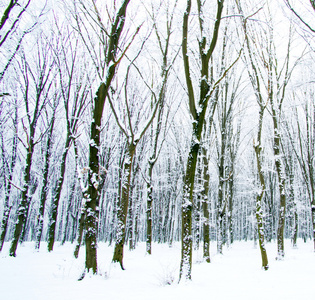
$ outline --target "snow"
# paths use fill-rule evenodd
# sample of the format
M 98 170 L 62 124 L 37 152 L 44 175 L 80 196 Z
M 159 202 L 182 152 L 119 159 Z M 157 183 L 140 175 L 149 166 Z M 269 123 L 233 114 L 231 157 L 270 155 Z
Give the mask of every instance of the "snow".
M 312 249 L 312 242 L 304 243 L 299 239 L 297 250 L 292 248 L 289 241 L 286 241 L 286 255 L 283 261 L 275 260 L 277 250 L 275 242 L 267 244 L 270 269 L 266 271 L 262 271 L 259 248 L 254 246 L 253 242 L 235 242 L 230 249 L 224 248 L 224 255 L 215 254 L 216 243 L 211 243 L 211 264 L 202 262 L 202 248 L 194 253 L 192 275 L 192 281 L 178 284 L 180 253 L 180 244 L 176 243 L 171 249 L 168 245 L 153 244 L 153 252 L 151 256 L 145 254 L 145 243 L 141 243 L 134 251 L 125 250 L 124 262 L 126 270 L 122 271 L 118 265 L 110 263 L 114 248 L 103 243 L 98 244 L 98 261 L 100 275 L 94 276 L 89 274 L 81 281 L 77 280 L 83 272 L 85 251 L 83 245 L 78 259 L 73 258 L 74 245 L 68 244 L 62 246 L 56 245 L 53 252 L 48 254 L 46 244 L 42 243 L 39 252 L 34 251 L 35 243 L 31 242 L 19 245 L 16 258 L 12 258 L 8 254 L 10 243 L 5 243 L 4 248 L 0 255 L 0 279 L 1 299 L 61 300 L 66 299 L 118 299 L 152 300 L 169 299 L 243 299 L 287 299 L 313 299 L 315 291 L 313 282 L 315 266 L 315 254 Z

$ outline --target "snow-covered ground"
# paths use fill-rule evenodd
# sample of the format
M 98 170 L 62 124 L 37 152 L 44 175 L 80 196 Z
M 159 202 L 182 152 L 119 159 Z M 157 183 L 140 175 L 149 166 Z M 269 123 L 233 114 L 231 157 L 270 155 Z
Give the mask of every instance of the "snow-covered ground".
M 315 299 L 315 254 L 312 249 L 312 243 L 299 241 L 297 249 L 293 249 L 288 241 L 286 245 L 286 255 L 283 261 L 276 261 L 276 244 L 272 243 L 267 245 L 270 270 L 262 271 L 259 249 L 254 247 L 253 242 L 237 242 L 229 249 L 224 249 L 224 255 L 216 255 L 215 244 L 212 244 L 212 255 L 210 264 L 201 261 L 201 250 L 195 252 L 192 277 L 192 282 L 178 284 L 180 252 L 180 244 L 175 244 L 171 249 L 166 245 L 154 244 L 152 256 L 145 255 L 145 244 L 140 244 L 134 252 L 126 249 L 124 261 L 126 270 L 122 271 L 117 265 L 111 264 L 113 248 L 101 243 L 98 249 L 99 276 L 87 276 L 81 281 L 77 280 L 83 272 L 85 249 L 81 248 L 79 259 L 73 259 L 73 245 L 69 244 L 62 246 L 56 244 L 53 253 L 46 252 L 46 244 L 42 243 L 40 252 L 35 252 L 33 243 L 27 243 L 19 246 L 16 258 L 9 257 L 8 252 L 10 244 L 6 243 L 0 257 L 0 299 L 9 300 L 40 300 L 89 299 L 116 300 L 125 299 L 132 300 L 205 299 L 231 299 L 235 300 L 260 299 L 271 300 L 275 299 L 284 300 Z

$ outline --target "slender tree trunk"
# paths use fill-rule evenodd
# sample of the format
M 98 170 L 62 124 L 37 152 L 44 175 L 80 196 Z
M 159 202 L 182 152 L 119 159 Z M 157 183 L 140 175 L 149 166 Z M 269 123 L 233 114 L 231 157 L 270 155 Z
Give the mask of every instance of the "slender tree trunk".
M 315 132 L 315 107 L 314 102 L 312 106 L 313 108 L 313 118 L 309 118 L 313 120 L 309 122 L 307 122 L 307 129 L 308 149 L 307 154 L 308 160 L 309 180 L 310 184 L 311 200 L 311 206 L 312 224 L 313 236 L 314 252 L 315 250 L 315 175 L 314 158 L 314 154 Z M 312 0 L 310 0 L 314 9 L 315 9 L 315 2 Z
M 286 166 L 287 166 L 287 173 L 290 174 L 289 177 L 289 189 L 288 187 L 289 193 L 289 201 L 291 209 L 291 216 L 290 214 L 291 220 L 291 237 L 292 247 L 295 248 L 297 247 L 298 224 L 298 217 L 296 201 L 295 196 L 295 191 L 294 187 L 295 181 L 294 170 L 295 172 L 294 164 L 295 162 L 293 158 L 293 155 L 289 154 L 289 155 Z
M 47 137 L 46 148 L 45 160 L 43 172 L 43 177 L 42 186 L 40 194 L 39 212 L 37 217 L 36 236 L 36 240 L 35 249 L 39 249 L 40 247 L 40 243 L 42 235 L 45 206 L 48 192 L 48 180 L 49 168 L 51 152 L 51 146 L 52 134 L 54 126 L 55 119 L 55 115 L 53 115 L 49 130 Z
M 79 253 L 82 240 L 84 228 L 85 222 L 86 210 L 85 199 L 83 199 L 82 204 L 79 220 L 78 225 L 77 236 L 75 248 L 74 253 L 74 257 L 77 258 L 78 258 Z
M 199 143 L 196 143 L 193 139 L 190 149 L 188 157 L 186 172 L 184 179 L 184 186 L 182 206 L 181 210 L 182 222 L 181 254 L 180 275 L 180 279 L 184 278 L 187 280 L 191 280 L 192 258 L 192 222 L 193 200 L 193 196 L 194 182 L 196 169 L 197 159 L 199 148 Z
M 269 266 L 268 264 L 268 260 L 265 244 L 264 228 L 263 219 L 262 201 L 264 193 L 263 187 L 261 191 L 257 196 L 256 199 L 256 217 L 258 230 L 259 244 L 260 249 L 261 253 L 262 263 L 262 268 L 266 270 L 268 270 Z M 260 150 L 256 150 L 254 151 L 258 151 Z
M 284 256 L 284 234 L 285 224 L 286 202 L 285 177 L 285 172 L 283 164 L 280 155 L 281 140 L 280 135 L 277 116 L 275 110 L 273 106 L 273 100 L 271 100 L 272 110 L 272 114 L 274 129 L 274 136 L 273 143 L 274 155 L 276 158 L 275 162 L 276 170 L 278 178 L 278 185 L 280 197 L 280 205 L 278 225 L 277 236 L 277 251 L 278 249 L 277 258 L 282 260 Z
M 38 185 L 38 181 L 36 177 L 35 176 L 31 176 L 31 186 L 30 186 L 28 194 L 29 194 L 29 201 L 25 215 L 25 219 L 24 223 L 20 237 L 20 243 L 26 241 L 26 234 L 30 224 L 29 215 L 29 211 L 33 197 L 37 189 Z
M 314 252 L 315 250 L 315 201 L 313 201 L 311 205 L 311 214 L 312 224 L 313 236 Z
M 3 247 L 7 230 L 9 217 L 10 215 L 11 210 L 11 206 L 7 205 L 5 205 L 2 221 L 1 226 L 0 244 L 0 252 L 1 252 Z M 9 202 L 9 197 L 10 196 L 6 195 L 5 200 L 5 204 Z
M 194 230 L 195 236 L 194 245 L 195 243 L 194 249 L 197 250 L 199 249 L 200 245 L 200 239 L 201 223 L 200 225 L 201 217 L 201 198 L 200 193 L 199 191 L 195 198 L 196 206 L 195 205 L 194 218 L 194 223 L 195 228 Z M 198 178 L 198 188 L 200 188 L 201 182 L 201 178 Z M 198 169 L 198 172 L 200 172 L 200 169 Z
M 9 179 L 6 188 L 5 192 L 4 207 L 3 216 L 1 224 L 0 232 L 0 253 L 2 250 L 5 239 L 6 234 L 7 232 L 8 224 L 11 208 L 10 204 L 9 204 L 11 192 L 12 185 L 13 173 L 15 167 L 17 155 L 17 139 L 18 141 L 17 132 L 17 106 L 16 104 L 15 117 L 15 121 L 14 119 L 15 127 L 15 134 L 13 140 L 12 154 L 11 158 L 11 162 L 9 170 Z M 4 154 L 3 152 L 3 159 L 5 159 Z
M 225 224 L 225 217 L 226 205 L 227 205 L 225 197 L 225 187 L 224 178 L 225 176 L 224 171 L 224 167 L 225 161 L 224 163 L 225 151 L 225 142 L 224 133 L 222 136 L 221 152 L 219 166 L 219 184 L 218 188 L 217 221 L 217 251 L 219 254 L 223 254 L 223 242 L 224 244 L 223 237 L 223 228 Z
M 137 202 L 135 197 L 134 196 L 135 191 L 136 187 L 135 180 L 137 171 L 133 170 L 132 182 L 130 186 L 129 198 L 128 211 L 129 218 L 128 224 L 128 228 L 129 236 L 127 233 L 127 235 L 129 239 L 129 250 L 135 250 L 136 238 L 136 217 L 137 211 L 136 213 Z
M 233 199 L 234 177 L 233 173 L 234 171 L 232 167 L 232 174 L 228 182 L 228 194 L 229 192 L 228 199 L 228 221 L 227 219 L 228 227 L 228 231 L 229 235 L 228 240 L 229 244 L 232 244 L 234 241 L 234 235 L 233 212 Z
M 34 150 L 33 140 L 34 138 L 34 134 L 31 134 L 31 137 L 26 157 L 26 164 L 24 170 L 24 183 L 21 197 L 21 201 L 18 207 L 17 214 L 17 220 L 15 226 L 14 234 L 13 239 L 10 246 L 9 255 L 15 257 L 18 243 L 26 220 L 26 214 L 28 210 L 29 202 L 29 197 L 28 193 L 30 185 L 30 177 L 32 158 Z
M 263 219 L 263 215 L 262 202 L 266 187 L 264 175 L 262 167 L 261 149 L 261 135 L 263 119 L 264 108 L 262 105 L 260 108 L 258 134 L 257 143 L 254 147 L 256 158 L 258 173 L 260 184 L 260 193 L 256 197 L 256 216 L 260 249 L 261 253 L 262 263 L 262 268 L 267 271 L 269 267 L 267 254 L 265 246 L 265 233 Z
M 119 200 L 118 213 L 118 217 L 117 234 L 113 257 L 112 261 L 115 263 L 119 263 L 122 269 L 124 270 L 123 261 L 124 245 L 125 241 L 126 227 L 127 215 L 128 211 L 129 199 L 130 184 L 133 158 L 135 153 L 136 146 L 137 145 L 133 144 L 128 145 L 127 157 L 125 157 L 124 168 L 122 173 L 121 184 L 121 195 Z
M 152 192 L 153 194 L 152 177 L 154 163 L 150 162 L 149 163 L 148 177 L 147 186 L 147 201 L 146 218 L 147 222 L 146 235 L 146 251 L 148 254 L 152 254 L 152 209 L 153 197 Z
M 72 184 L 70 188 L 70 192 L 69 194 L 67 206 L 65 214 L 66 214 L 65 218 L 66 218 L 64 226 L 63 235 L 61 244 L 64 245 L 65 241 L 66 241 L 67 237 L 69 222 L 69 215 L 71 214 L 70 210 L 73 203 L 74 194 L 76 185 L 76 179 L 74 179 Z
M 208 204 L 209 198 L 208 200 L 209 188 L 209 180 L 210 178 L 208 170 L 208 166 L 207 151 L 205 147 L 202 147 L 202 151 L 203 157 L 202 156 L 203 166 L 203 183 L 202 198 L 203 222 L 203 256 L 204 260 L 208 263 L 210 263 L 210 224 Z
M 53 191 L 52 203 L 51 207 L 50 218 L 48 229 L 48 250 L 49 252 L 53 250 L 55 239 L 56 224 L 57 220 L 59 204 L 60 199 L 65 175 L 67 154 L 71 144 L 72 139 L 70 131 L 69 133 L 68 131 L 65 146 L 61 159 L 60 170 L 56 185 Z

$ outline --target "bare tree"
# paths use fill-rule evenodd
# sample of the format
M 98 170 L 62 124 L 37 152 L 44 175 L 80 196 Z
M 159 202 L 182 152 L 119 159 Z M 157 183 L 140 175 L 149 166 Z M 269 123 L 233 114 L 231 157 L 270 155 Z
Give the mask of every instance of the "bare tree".
M 306 27 L 307 28 L 313 33 L 315 33 L 315 29 L 313 25 L 312 25 L 307 21 L 305 19 L 291 4 L 289 0 L 284 0 L 287 6 L 294 14 Z M 309 0 L 311 7 L 314 11 L 315 13 L 315 1 L 313 0 Z
M 223 246 L 228 240 L 228 235 L 232 235 L 232 217 L 233 187 L 234 173 L 235 157 L 239 143 L 238 141 L 240 132 L 236 132 L 233 130 L 235 119 L 236 93 L 239 87 L 241 77 L 236 76 L 236 72 L 233 72 L 225 78 L 220 89 L 220 95 L 218 100 L 217 109 L 218 117 L 217 115 L 216 128 L 217 160 L 219 180 L 218 185 L 217 218 L 217 250 L 221 255 L 223 252 Z M 225 65 L 225 51 L 223 51 L 222 58 L 222 64 Z
M 135 63 L 141 51 L 141 48 L 140 50 L 127 69 L 124 87 L 124 98 L 126 115 L 119 118 L 118 108 L 114 106 L 114 102 L 109 98 L 109 102 L 117 123 L 120 129 L 123 133 L 125 137 L 125 149 L 120 184 L 121 188 L 119 192 L 118 219 L 117 234 L 113 258 L 113 262 L 118 262 L 123 270 L 123 254 L 125 239 L 127 215 L 128 211 L 130 186 L 132 171 L 133 161 L 136 149 L 140 141 L 152 123 L 158 110 L 160 103 L 163 99 L 160 95 L 155 92 L 145 80 L 140 70 Z M 136 93 L 132 90 L 137 88 L 134 83 L 130 89 L 130 75 L 132 68 L 138 75 L 137 83 L 142 80 L 144 85 L 143 89 L 145 93 L 141 95 L 139 87 Z M 140 110 L 139 103 L 143 104 Z M 162 78 L 164 83 L 165 78 Z M 147 96 L 148 91 L 150 96 Z M 138 97 L 134 96 L 138 94 Z M 138 125 L 142 123 L 142 126 Z M 145 40 L 142 44 L 144 45 Z
M 10 152 L 5 149 L 4 132 L 1 132 L 1 151 L 2 163 L 5 175 L 4 180 L 5 190 L 4 209 L 3 214 L 0 231 L 0 251 L 2 251 L 3 246 L 5 238 L 7 231 L 9 218 L 11 209 L 10 202 L 11 191 L 13 186 L 12 182 L 13 180 L 14 170 L 17 160 L 18 133 L 18 108 L 17 97 L 15 97 L 16 101 L 15 101 L 13 110 L 6 113 L 4 109 L 1 104 L 1 115 L 3 116 L 3 120 L 1 117 L 0 125 L 2 129 L 7 122 L 4 118 L 5 114 L 8 117 L 11 112 L 13 116 L 12 119 L 13 134 L 11 151 Z
M 92 103 L 92 121 L 90 131 L 89 158 L 89 167 L 86 206 L 85 223 L 86 233 L 85 237 L 86 253 L 86 257 L 85 266 L 87 271 L 91 270 L 93 273 L 97 273 L 97 252 L 98 216 L 100 191 L 99 188 L 101 169 L 99 159 L 100 134 L 102 126 L 102 119 L 105 102 L 109 95 L 109 91 L 120 62 L 124 56 L 129 46 L 123 46 L 120 39 L 124 28 L 126 17 L 127 8 L 130 0 L 124 0 L 112 19 L 109 17 L 110 30 L 104 23 L 95 1 L 91 1 L 92 8 L 88 8 L 85 1 L 80 1 L 79 5 L 75 4 L 75 11 L 74 15 L 77 25 L 77 29 L 86 48 L 90 53 L 93 64 L 101 82 Z M 101 51 L 97 53 L 90 35 L 91 35 L 90 29 L 96 34 Z M 85 20 L 81 19 L 81 16 L 77 10 L 83 11 Z M 88 25 L 92 28 L 87 29 Z
M 15 225 L 14 235 L 10 249 L 10 256 L 16 256 L 16 251 L 19 240 L 26 222 L 27 214 L 30 202 L 30 190 L 32 183 L 31 172 L 31 168 L 33 160 L 34 149 L 36 145 L 41 139 L 43 134 L 38 134 L 36 129 L 37 129 L 38 122 L 44 108 L 51 96 L 50 92 L 53 85 L 54 84 L 55 74 L 54 70 L 55 64 L 50 47 L 45 45 L 43 39 L 39 37 L 33 59 L 36 65 L 31 62 L 31 58 L 27 57 L 25 53 L 23 53 L 21 58 L 20 67 L 22 77 L 21 88 L 23 92 L 23 96 L 25 111 L 25 116 L 22 121 L 24 133 L 26 137 L 23 143 L 26 150 L 26 160 L 23 174 L 24 180 L 22 191 L 21 200 L 18 206 L 17 215 L 17 221 Z
M 298 97 L 296 94 L 294 97 L 299 102 L 304 102 L 302 112 L 295 111 L 294 114 L 295 121 L 292 125 L 286 122 L 286 132 L 296 159 L 298 162 L 301 172 L 303 181 L 306 187 L 306 192 L 308 196 L 312 223 L 314 249 L 315 251 L 315 172 L 313 160 L 314 160 L 315 130 L 315 109 L 313 101 L 314 93 L 313 88 L 308 92 L 303 92 L 303 96 Z M 297 219 L 295 222 L 294 234 L 296 237 L 297 225 Z M 288 167 L 290 166 L 290 159 L 287 163 Z M 298 217 L 295 214 L 295 219 Z
M 69 28 L 66 28 L 62 33 L 62 29 L 58 28 L 58 24 L 56 24 L 57 28 L 58 36 L 63 36 L 60 41 L 58 41 L 51 47 L 55 47 L 54 52 L 58 70 L 61 93 L 61 97 L 63 101 L 66 123 L 66 137 L 63 152 L 60 159 L 59 172 L 52 193 L 52 202 L 50 214 L 50 219 L 48 229 L 48 251 L 52 251 L 55 240 L 55 233 L 58 211 L 59 203 L 61 196 L 62 189 L 65 176 L 67 155 L 72 144 L 77 135 L 77 130 L 80 123 L 80 119 L 87 106 L 87 100 L 90 90 L 89 72 L 82 72 L 81 65 L 84 65 L 84 56 L 78 57 L 79 52 L 78 37 L 72 39 L 72 35 Z
M 245 37 L 246 46 L 247 48 L 248 58 L 244 57 L 246 64 L 247 64 L 249 76 L 255 93 L 256 98 L 259 108 L 259 114 L 257 136 L 253 143 L 256 158 L 257 170 L 259 181 L 259 192 L 256 196 L 256 204 L 255 211 L 257 223 L 260 249 L 262 261 L 262 267 L 267 271 L 269 267 L 267 254 L 265 244 L 265 235 L 263 217 L 263 212 L 262 203 L 266 188 L 265 180 L 265 176 L 262 167 L 262 135 L 264 115 L 267 103 L 267 101 L 264 101 L 263 96 L 261 89 L 261 85 L 260 70 L 258 69 L 257 56 L 254 56 L 254 51 L 253 47 L 257 44 L 251 45 L 251 39 L 249 35 L 251 31 L 248 28 L 248 17 L 245 19 L 242 7 L 238 1 L 237 2 L 238 8 L 243 17 L 242 21 L 242 25 Z
M 153 23 L 155 33 L 160 51 L 162 56 L 161 69 L 162 69 L 161 74 L 162 82 L 159 88 L 158 97 L 159 106 L 158 109 L 157 116 L 151 127 L 151 151 L 148 163 L 148 176 L 146 177 L 147 189 L 147 202 L 146 217 L 147 221 L 146 244 L 146 252 L 151 255 L 152 251 L 152 214 L 153 192 L 153 170 L 159 156 L 164 141 L 162 133 L 163 117 L 165 114 L 165 110 L 166 92 L 170 69 L 171 69 L 173 61 L 171 61 L 169 57 L 171 37 L 173 24 L 174 12 L 178 1 L 175 1 L 174 5 L 171 9 L 168 2 L 166 9 L 166 36 L 162 35 L 157 26 L 162 22 L 157 20 L 158 16 L 152 6 L 152 13 L 150 13 Z M 162 137 L 162 143 L 161 140 L 161 135 Z
M 39 209 L 37 217 L 36 232 L 36 242 L 35 249 L 39 249 L 42 236 L 43 227 L 44 223 L 44 215 L 46 203 L 47 198 L 49 189 L 48 187 L 49 175 L 49 171 L 51 160 L 53 144 L 52 142 L 54 129 L 56 118 L 57 111 L 59 100 L 58 94 L 54 95 L 53 104 L 49 104 L 46 106 L 51 106 L 52 111 L 50 118 L 49 115 L 48 109 L 45 110 L 46 118 L 49 123 L 47 133 L 45 137 L 46 138 L 46 142 L 44 146 L 43 152 L 44 162 L 42 180 L 42 185 L 40 193 L 39 205 Z
M 259 117 L 258 134 L 254 146 L 257 159 L 257 165 L 260 181 L 261 191 L 257 198 L 256 206 L 258 229 L 261 244 L 264 245 L 262 217 L 262 198 L 266 188 L 264 176 L 262 169 L 262 163 L 261 150 L 262 152 L 261 137 L 262 125 L 264 112 L 268 109 L 272 120 L 273 136 L 272 146 L 274 158 L 274 163 L 278 181 L 277 182 L 279 193 L 279 212 L 277 236 L 278 259 L 284 258 L 284 234 L 285 224 L 286 196 L 287 192 L 286 187 L 286 171 L 283 159 L 284 154 L 281 146 L 283 137 L 282 122 L 283 103 L 286 98 L 286 90 L 293 71 L 298 61 L 291 65 L 291 57 L 292 31 L 289 27 L 287 50 L 282 66 L 277 56 L 276 45 L 274 38 L 274 28 L 272 21 L 271 8 L 267 5 L 264 19 L 267 20 L 269 25 L 261 30 L 265 40 L 258 36 L 258 27 L 254 30 L 247 25 L 247 19 L 243 19 L 243 25 L 248 53 L 248 59 L 247 64 L 249 68 L 249 75 L 259 107 Z M 267 270 L 266 255 L 263 255 L 263 267 Z M 262 256 L 265 251 L 261 246 Z M 240 4 L 238 4 L 241 14 L 242 10 Z
M 199 100 L 196 104 L 195 95 L 195 91 L 193 86 L 188 49 L 188 36 L 189 18 L 192 4 L 192 0 L 187 0 L 186 9 L 184 13 L 183 22 L 182 51 L 185 74 L 187 92 L 190 114 L 192 118 L 192 134 L 185 175 L 184 178 L 184 185 L 182 205 L 182 234 L 181 241 L 182 245 L 180 269 L 180 280 L 183 278 L 187 280 L 191 280 L 192 254 L 192 222 L 193 200 L 193 195 L 196 167 L 204 123 L 206 113 L 209 101 L 219 84 L 236 62 L 238 58 L 223 72 L 222 76 L 216 81 L 209 77 L 209 62 L 212 57 L 217 43 L 222 16 L 224 1 L 217 1 L 217 8 L 214 26 L 211 40 L 207 41 L 207 35 L 204 28 L 205 21 L 204 12 L 204 2 L 197 0 L 198 14 L 198 18 L 200 29 L 199 54 L 198 59 L 200 60 L 199 81 Z
M 2 16 L 0 22 L 0 47 L 1 51 L 0 78 L 0 82 L 2 81 L 6 72 L 13 61 L 21 46 L 22 42 L 26 35 L 32 31 L 38 23 L 38 19 L 25 28 L 21 24 L 27 11 L 29 11 L 31 0 L 25 0 L 21 1 L 15 0 L 10 0 L 8 4 L 3 11 Z M 43 14 L 43 9 L 38 16 L 39 19 Z M 0 92 L 0 96 L 4 93 Z M 8 48 L 11 51 L 7 51 Z

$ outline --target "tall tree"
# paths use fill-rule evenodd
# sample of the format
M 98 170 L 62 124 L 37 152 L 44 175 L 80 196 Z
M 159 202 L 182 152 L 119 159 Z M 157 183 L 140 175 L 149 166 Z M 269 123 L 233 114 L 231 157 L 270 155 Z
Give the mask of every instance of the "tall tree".
M 26 16 L 28 11 L 30 11 L 30 4 L 33 2 L 30 0 L 24 0 L 20 1 L 16 0 L 9 0 L 7 5 L 4 10 L 0 20 L 0 55 L 1 59 L 0 68 L 0 83 L 3 79 L 5 74 L 14 60 L 23 43 L 22 42 L 26 35 L 33 31 L 37 24 L 40 18 L 43 14 L 43 9 L 39 14 L 34 22 L 29 23 Z M 0 92 L 0 96 L 8 92 Z M 25 24 L 22 24 L 24 20 Z
M 69 150 L 73 142 L 77 135 L 77 130 L 80 123 L 80 119 L 87 106 L 87 101 L 90 90 L 89 72 L 82 72 L 81 65 L 84 65 L 84 56 L 78 57 L 79 47 L 78 36 L 73 39 L 69 28 L 65 28 L 63 32 L 56 23 L 58 35 L 56 36 L 61 36 L 61 40 L 55 42 L 54 49 L 54 53 L 57 65 L 60 85 L 60 92 L 63 103 L 66 122 L 66 136 L 63 151 L 59 161 L 58 173 L 52 192 L 52 202 L 50 210 L 50 218 L 48 226 L 48 251 L 52 251 L 55 240 L 55 235 L 59 204 L 66 171 L 66 163 Z
M 51 117 L 47 116 L 49 115 L 48 109 L 46 109 L 46 118 L 49 123 L 47 132 L 46 137 L 46 142 L 44 146 L 43 152 L 44 162 L 42 180 L 42 185 L 39 198 L 39 209 L 37 217 L 36 232 L 36 242 L 35 249 L 39 249 L 42 236 L 44 221 L 44 215 L 47 197 L 49 189 L 48 187 L 49 175 L 49 171 L 51 160 L 53 143 L 52 142 L 53 138 L 53 134 L 56 118 L 57 108 L 59 103 L 59 99 L 58 94 L 56 94 L 51 105 L 52 110 Z
M 43 134 L 38 134 L 36 131 L 39 119 L 43 111 L 44 107 L 50 99 L 51 95 L 50 91 L 54 83 L 55 75 L 54 69 L 55 64 L 50 47 L 45 45 L 43 39 L 39 37 L 36 47 L 35 57 L 29 57 L 24 53 L 22 54 L 20 68 L 22 77 L 21 88 L 23 92 L 24 108 L 25 108 L 26 116 L 22 121 L 24 133 L 26 137 L 25 142 L 23 143 L 26 150 L 26 160 L 23 175 L 24 179 L 22 191 L 21 200 L 18 206 L 17 215 L 17 221 L 15 225 L 14 235 L 9 252 L 10 256 L 16 256 L 17 245 L 24 227 L 30 202 L 30 189 L 32 184 L 31 169 L 35 145 L 41 140 Z M 35 65 L 33 65 L 32 59 L 34 59 Z
M 74 15 L 77 25 L 77 29 L 81 36 L 82 40 L 90 54 L 97 73 L 101 82 L 92 103 L 92 120 L 90 130 L 88 187 L 86 193 L 86 212 L 85 223 L 86 233 L 85 237 L 86 253 L 85 267 L 87 271 L 91 270 L 94 274 L 97 273 L 97 245 L 99 202 L 100 193 L 99 189 L 100 173 L 99 153 L 100 141 L 100 134 L 102 126 L 102 120 L 105 101 L 109 96 L 109 91 L 120 62 L 124 56 L 129 46 L 122 45 L 120 39 L 125 25 L 127 8 L 131 0 L 124 0 L 112 19 L 110 17 L 111 26 L 109 31 L 104 24 L 99 10 L 94 1 L 92 1 L 92 7 L 90 11 L 86 6 L 84 1 L 80 1 L 79 5 L 75 4 L 76 11 Z M 100 49 L 100 53 L 103 53 L 105 57 L 101 57 L 95 52 L 94 43 L 90 38 L 90 34 L 84 21 L 77 12 L 78 9 L 85 11 L 84 17 L 94 32 L 99 39 Z M 92 17 L 91 13 L 95 14 Z
M 259 191 L 256 196 L 256 203 L 255 212 L 256 216 L 259 240 L 259 243 L 262 261 L 262 267 L 267 271 L 269 267 L 267 253 L 265 245 L 265 236 L 263 214 L 263 198 L 266 190 L 265 177 L 262 166 L 263 159 L 262 158 L 262 135 L 264 115 L 267 103 L 267 101 L 264 101 L 263 95 L 261 89 L 262 83 L 261 85 L 260 71 L 258 68 L 257 57 L 253 55 L 256 44 L 254 46 L 250 43 L 251 39 L 249 35 L 250 30 L 248 28 L 248 18 L 249 17 L 245 18 L 241 4 L 237 1 L 238 8 L 242 16 L 242 27 L 244 32 L 247 51 L 248 57 L 244 56 L 245 61 L 248 68 L 248 72 L 251 83 L 254 90 L 259 109 L 258 128 L 257 133 L 257 137 L 254 141 L 254 149 L 256 158 L 257 170 L 259 181 Z
M 124 135 L 126 140 L 122 171 L 120 181 L 121 188 L 119 191 L 118 220 L 116 241 L 113 258 L 113 262 L 118 262 L 123 270 L 123 256 L 125 239 L 127 215 L 128 211 L 130 186 L 132 171 L 133 161 L 136 149 L 140 141 L 152 123 L 163 99 L 159 94 L 157 94 L 145 80 L 143 75 L 135 63 L 142 49 L 142 46 L 141 48 L 127 69 L 124 87 L 125 92 L 124 97 L 126 115 L 119 118 L 117 106 L 115 107 L 113 102 L 109 97 L 109 102 L 117 123 L 120 129 Z M 135 85 L 130 89 L 130 73 L 132 69 L 137 72 L 139 77 L 137 81 L 143 81 L 145 95 L 139 91 Z M 139 103 L 143 104 L 140 110 Z M 165 77 L 161 80 L 166 81 Z M 138 93 L 138 97 L 134 96 Z M 149 113 L 145 113 L 148 109 Z M 142 127 L 138 125 L 142 123 Z M 148 91 L 150 96 L 147 96 Z M 126 127 L 122 124 L 127 124 Z M 143 47 L 145 41 L 142 44 Z
M 147 222 L 146 243 L 146 252 L 151 255 L 152 251 L 152 213 L 153 191 L 153 170 L 161 150 L 163 142 L 160 142 L 162 136 L 163 141 L 162 129 L 163 125 L 163 117 L 165 114 L 165 105 L 168 79 L 170 70 L 172 66 L 173 61 L 171 61 L 169 57 L 172 29 L 173 25 L 174 13 L 178 1 L 176 0 L 172 9 L 167 5 L 166 12 L 166 36 L 164 37 L 158 29 L 158 25 L 161 21 L 158 22 L 153 6 L 151 16 L 153 23 L 155 33 L 157 38 L 158 44 L 162 57 L 161 67 L 162 71 L 160 76 L 162 80 L 162 83 L 159 88 L 158 97 L 159 105 L 156 120 L 151 127 L 151 151 L 148 163 L 148 175 L 146 180 L 147 186 L 147 203 L 146 218 Z
M 218 99 L 217 109 L 218 115 L 216 123 L 217 127 L 216 131 L 218 166 L 218 173 L 219 177 L 218 188 L 217 215 L 217 247 L 218 253 L 222 254 L 223 246 L 227 240 L 227 236 L 231 234 L 232 226 L 228 227 L 229 221 L 231 221 L 233 194 L 233 182 L 235 158 L 233 159 L 233 155 L 236 155 L 238 145 L 237 138 L 240 133 L 236 133 L 233 129 L 233 124 L 235 121 L 235 115 L 234 111 L 236 104 L 236 96 L 240 83 L 241 77 L 237 77 L 236 72 L 232 72 L 230 76 L 227 75 L 220 89 L 220 99 Z M 225 58 L 225 48 L 222 55 L 222 67 L 224 70 Z M 226 45 L 224 41 L 222 45 Z
M 297 124 L 289 126 L 288 121 L 286 126 L 287 128 L 286 132 L 290 141 L 290 143 L 301 171 L 303 181 L 305 185 L 307 195 L 308 195 L 309 206 L 311 217 L 313 236 L 314 250 L 315 252 L 315 170 L 313 161 L 314 159 L 315 131 L 315 106 L 313 102 L 314 92 L 311 86 L 307 92 L 303 92 L 302 96 L 298 97 L 297 101 L 300 102 L 304 101 L 303 110 L 299 113 L 297 109 L 294 114 L 295 122 Z
M 4 207 L 3 214 L 0 231 L 0 251 L 2 251 L 3 246 L 5 238 L 7 231 L 9 218 L 11 209 L 10 202 L 10 198 L 11 194 L 14 171 L 17 160 L 18 133 L 18 104 L 16 100 L 13 110 L 8 112 L 8 113 L 13 115 L 12 119 L 13 131 L 12 145 L 11 149 L 10 154 L 6 152 L 4 138 L 4 133 L 5 132 L 1 131 L 1 149 L 2 163 L 4 167 L 5 172 L 4 185 L 5 190 Z M 1 118 L 0 125 L 2 129 L 7 121 Z M 7 115 L 3 107 L 1 107 L 1 116 Z
M 204 27 L 205 18 L 204 11 L 205 2 L 197 0 L 198 13 L 198 17 L 200 29 L 199 54 L 198 59 L 200 60 L 199 81 L 199 100 L 196 104 L 195 96 L 195 92 L 192 79 L 188 48 L 188 36 L 189 18 L 192 4 L 192 0 L 187 0 L 186 8 L 183 19 L 182 51 L 188 99 L 190 115 L 192 119 L 192 135 L 184 179 L 184 185 L 181 211 L 182 219 L 181 254 L 180 273 L 180 279 L 191 280 L 192 256 L 192 222 L 193 200 L 193 195 L 196 167 L 204 123 L 206 113 L 209 101 L 217 87 L 228 71 L 234 65 L 236 61 L 224 71 L 222 75 L 217 81 L 213 81 L 209 76 L 209 62 L 217 44 L 222 16 L 224 1 L 217 1 L 217 8 L 214 26 L 211 40 L 209 43 Z

